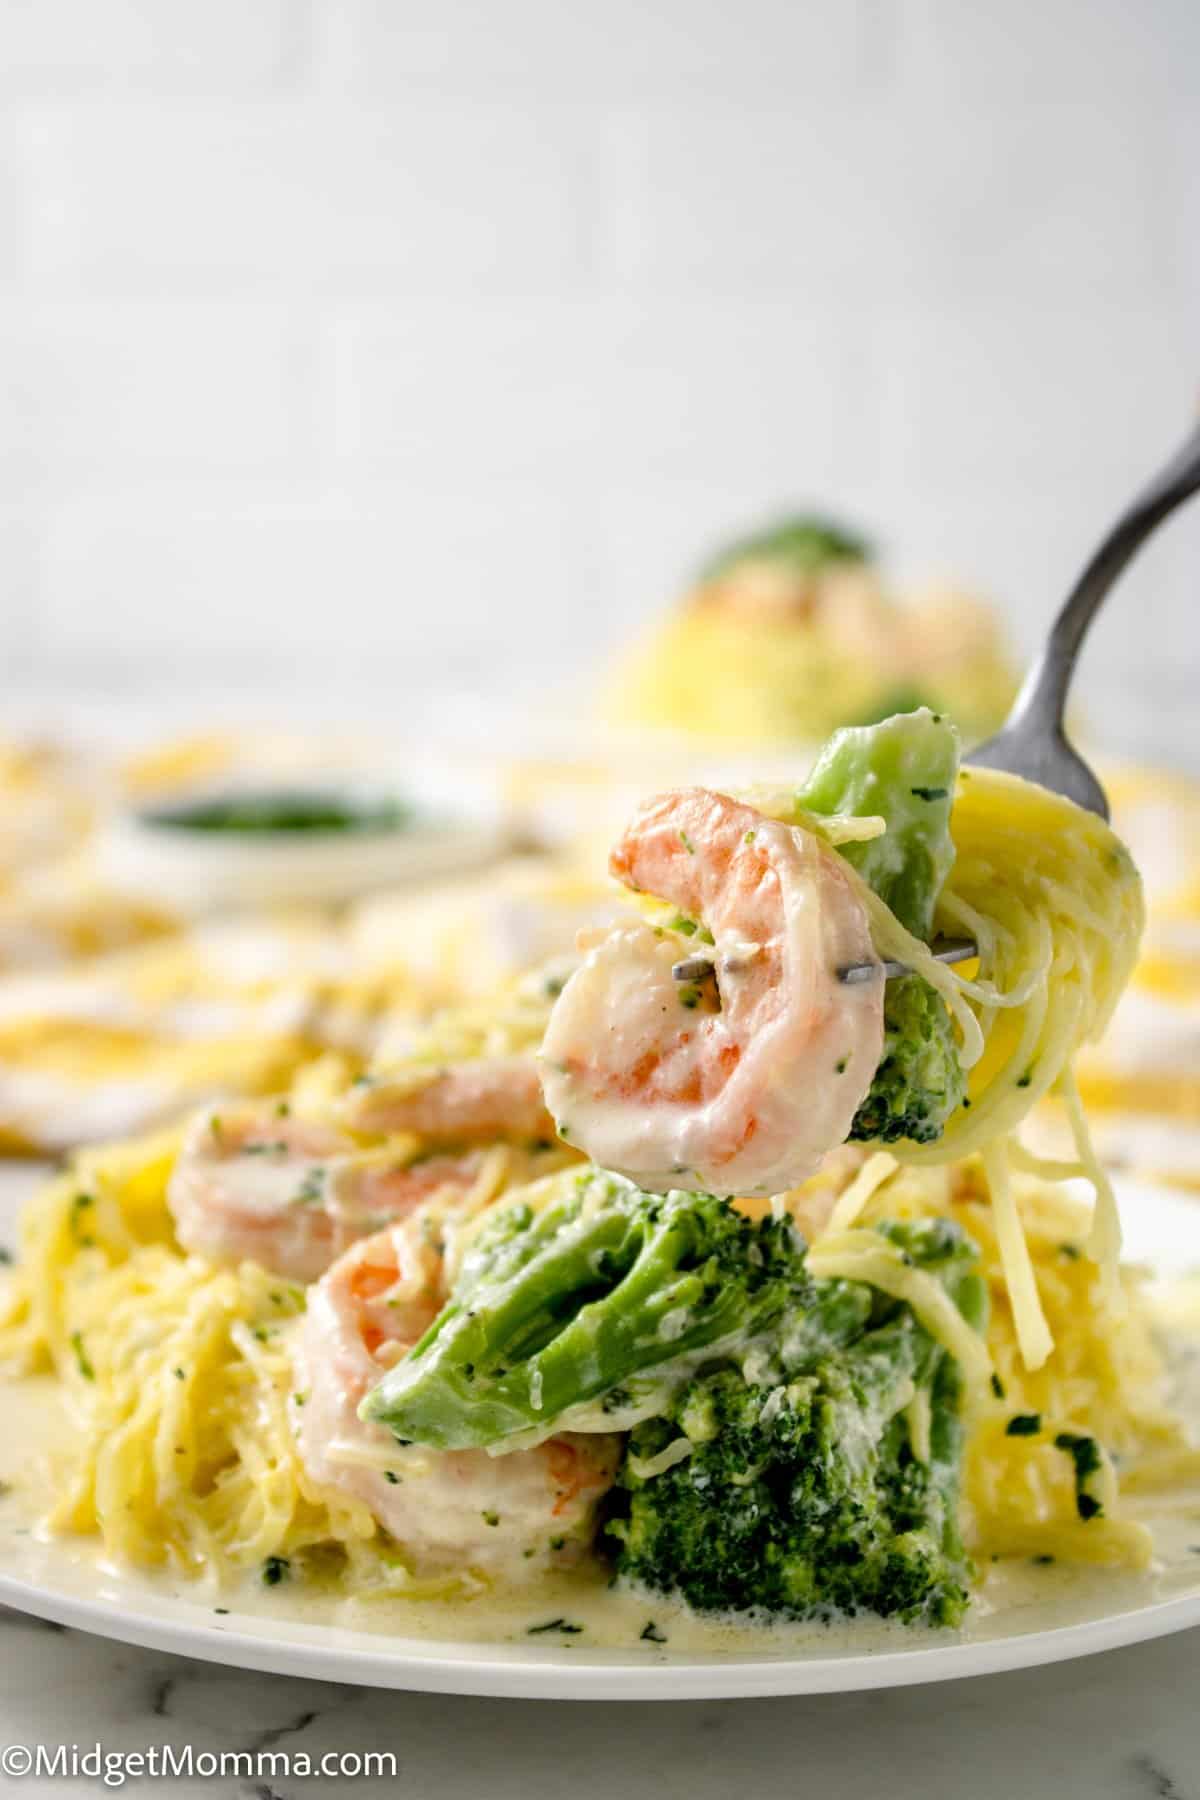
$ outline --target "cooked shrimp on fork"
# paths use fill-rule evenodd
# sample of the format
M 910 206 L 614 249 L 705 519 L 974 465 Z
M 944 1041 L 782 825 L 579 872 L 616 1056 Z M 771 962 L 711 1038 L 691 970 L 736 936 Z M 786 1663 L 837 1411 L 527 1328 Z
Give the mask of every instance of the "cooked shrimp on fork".
M 844 1140 L 882 1057 L 884 976 L 847 985 L 837 971 L 848 963 L 879 964 L 865 912 L 845 863 L 821 839 L 720 793 L 698 788 L 670 792 L 642 806 L 612 852 L 610 868 L 628 887 L 672 904 L 685 916 L 692 935 L 642 922 L 618 929 L 589 951 L 552 1010 L 540 1056 L 545 1096 L 565 1141 L 652 1191 L 696 1185 L 722 1195 L 769 1195 L 797 1186 L 813 1172 L 824 1153 Z

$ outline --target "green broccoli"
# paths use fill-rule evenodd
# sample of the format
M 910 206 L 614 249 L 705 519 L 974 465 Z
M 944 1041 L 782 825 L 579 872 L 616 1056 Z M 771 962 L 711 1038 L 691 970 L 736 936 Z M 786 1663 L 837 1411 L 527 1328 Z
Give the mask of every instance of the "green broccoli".
M 931 932 L 936 901 L 953 864 L 954 850 L 949 827 L 959 760 L 959 735 L 950 721 L 923 708 L 867 726 L 845 728 L 833 734 L 796 799 L 800 808 L 815 815 L 883 816 L 886 833 L 866 843 L 840 845 L 840 851 L 909 931 L 928 942 Z
M 846 729 L 834 734 L 797 799 L 799 809 L 813 815 L 883 816 L 887 832 L 867 843 L 842 845 L 839 849 L 909 931 L 929 942 L 936 902 L 954 860 L 949 824 L 958 767 L 959 741 L 954 726 L 923 708 L 873 725 Z M 887 983 L 884 1012 L 885 1054 L 850 1130 L 850 1140 L 929 1142 L 941 1136 L 947 1120 L 963 1101 L 965 1082 L 950 1017 L 943 999 L 919 976 L 908 976 Z
M 860 564 L 870 561 L 872 553 L 869 543 L 859 535 L 832 521 L 814 516 L 794 515 L 779 520 L 728 545 L 702 569 L 699 579 L 701 585 L 725 578 L 744 563 L 776 562 L 788 565 L 801 575 L 817 575 L 833 564 Z
M 795 1617 L 854 1610 L 952 1623 L 966 1607 L 966 1565 L 955 1522 L 961 1443 L 958 1368 L 902 1304 L 863 1283 L 809 1276 L 804 1242 L 784 1218 L 752 1222 L 706 1194 L 646 1195 L 620 1179 L 591 1172 L 557 1179 L 543 1205 L 515 1204 L 498 1215 L 466 1257 L 451 1301 L 424 1338 L 368 1395 L 361 1412 L 404 1438 L 440 1449 L 510 1446 L 563 1429 L 630 1430 L 605 1532 L 621 1576 L 706 1608 L 762 1609 Z M 879 1226 L 910 1263 L 940 1280 L 973 1326 L 981 1331 L 986 1301 L 973 1246 L 950 1221 Z
M 954 1626 L 967 1608 L 969 1569 L 957 1523 L 962 1434 L 958 1367 L 917 1324 L 908 1308 L 874 1295 L 869 1321 L 848 1346 L 780 1342 L 774 1366 L 732 1358 L 700 1370 L 659 1416 L 639 1424 L 629 1437 L 608 1528 L 621 1578 L 682 1598 L 699 1610 L 753 1610 L 796 1618 L 866 1613 Z M 937 1222 L 884 1228 L 913 1261 L 939 1277 L 974 1328 L 983 1330 L 987 1292 L 973 1268 L 975 1249 L 952 1223 Z M 913 1427 L 913 1408 L 926 1401 L 927 1439 Z
M 948 1119 L 963 1101 L 966 1078 L 958 1058 L 951 1025 L 943 999 L 923 979 L 912 974 L 888 982 L 884 1006 L 884 1053 L 866 1096 L 856 1112 L 849 1136 L 851 1140 L 887 1143 L 904 1140 L 921 1144 L 941 1137 Z
M 599 1401 L 634 1382 L 639 1394 L 656 1385 L 647 1375 L 724 1343 L 747 1343 L 797 1305 L 807 1291 L 794 1228 L 785 1218 L 754 1224 L 711 1195 L 644 1193 L 621 1177 L 589 1170 L 557 1179 L 545 1206 L 518 1205 L 501 1213 L 467 1258 L 449 1303 L 414 1347 L 364 1399 L 362 1417 L 387 1425 L 400 1437 L 442 1449 L 488 1446 L 519 1433 L 546 1435 L 566 1410 Z

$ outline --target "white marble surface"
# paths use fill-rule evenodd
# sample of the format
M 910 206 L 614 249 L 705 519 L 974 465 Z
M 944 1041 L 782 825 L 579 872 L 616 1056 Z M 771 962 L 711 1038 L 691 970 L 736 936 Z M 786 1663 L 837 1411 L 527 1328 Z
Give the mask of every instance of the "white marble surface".
M 247 1672 L 125 1646 L 0 1609 L 0 1745 L 101 1747 L 111 1754 L 190 1746 L 193 1754 L 265 1749 L 306 1753 L 315 1765 L 324 1753 L 389 1752 L 396 1758 L 396 1775 L 331 1781 L 272 1771 L 188 1779 L 130 1778 L 130 1791 L 232 1796 L 232 1800 L 286 1800 L 339 1787 L 365 1800 L 384 1795 L 447 1800 L 587 1800 L 636 1794 L 702 1800 L 743 1790 L 754 1797 L 826 1794 L 836 1799 L 1013 1800 L 1014 1789 L 1037 1800 L 1200 1800 L 1200 1631 L 1051 1668 L 922 1688 L 793 1700 L 635 1704 L 499 1701 L 377 1691 Z M 67 1797 L 105 1791 L 96 1775 L 11 1777 L 0 1772 L 0 1793 Z M 12 1244 L 12 1216 L 30 1174 L 0 1166 L 0 1243 Z
M 130 1783 L 130 1790 L 229 1795 L 242 1800 L 286 1800 L 337 1786 L 365 1800 L 386 1794 L 450 1800 L 576 1800 L 645 1794 L 694 1797 L 831 1795 L 833 1799 L 1012 1800 L 1014 1794 L 1069 1800 L 1190 1800 L 1200 1794 L 1200 1632 L 1053 1668 L 920 1689 L 805 1699 L 647 1705 L 496 1701 L 373 1691 L 245 1672 L 129 1648 L 0 1612 L 0 1742 L 71 1744 L 131 1752 L 167 1742 L 199 1752 L 269 1747 L 292 1751 L 390 1751 L 396 1756 L 396 1778 L 309 1782 L 273 1772 L 266 1780 L 233 1777 Z M 65 1798 L 101 1791 L 93 1777 L 8 1781 L 0 1775 L 0 1791 Z

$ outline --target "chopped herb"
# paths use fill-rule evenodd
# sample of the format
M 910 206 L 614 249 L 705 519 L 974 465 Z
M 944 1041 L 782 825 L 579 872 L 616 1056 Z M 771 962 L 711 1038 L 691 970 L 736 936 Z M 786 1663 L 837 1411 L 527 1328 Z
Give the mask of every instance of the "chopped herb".
M 316 1164 L 307 1171 L 293 1198 L 293 1205 L 320 1203 L 324 1197 L 326 1169 L 324 1164 Z
M 1052 1565 L 1056 1561 L 1055 1557 L 1051 1554 L 1042 1553 L 1032 1557 L 1032 1561 L 1035 1565 L 1044 1566 Z
M 695 854 L 695 847 L 685 830 L 679 830 L 679 838 L 685 850 L 690 854 Z
M 486 1525 L 490 1527 L 495 1527 L 499 1525 L 500 1520 L 500 1516 L 497 1512 L 490 1510 L 484 1510 L 481 1515 Z
M 1005 1390 L 1002 1382 L 997 1373 L 993 1372 L 991 1376 L 991 1388 L 995 1397 L 1002 1399 L 1005 1397 Z
M 184 1370 L 180 1367 L 175 1367 L 173 1373 L 176 1378 L 181 1381 L 186 1379 Z
M 685 984 L 678 989 L 678 995 L 681 1005 L 688 1010 L 693 1010 L 699 1005 L 701 997 L 700 989 L 695 984 Z
M 10 1265 L 13 1261 L 13 1254 L 10 1249 L 5 1246 L 0 1246 L 0 1265 Z
M 243 1155 L 258 1155 L 281 1154 L 286 1153 L 288 1146 L 283 1140 L 266 1140 L 243 1145 Z
M 543 981 L 543 993 L 546 998 L 555 999 L 561 994 L 565 985 L 565 976 L 555 974 L 546 976 Z
M 1016 1082 L 1017 1089 L 1026 1089 L 1031 1086 L 1033 1078 L 1033 1068 L 1031 1065 Z
M 264 1344 L 270 1341 L 270 1332 L 268 1328 L 264 1326 L 259 1325 L 252 1328 L 252 1336 L 260 1343 Z
M 547 1622 L 527 1628 L 527 1635 L 535 1635 L 555 1631 L 566 1634 L 577 1634 L 582 1632 L 582 1627 L 563 1618 L 557 1618 Z
M 1077 1513 L 1084 1522 L 1103 1514 L 1102 1503 L 1086 1491 L 1086 1482 L 1102 1467 L 1099 1446 L 1093 1436 L 1062 1431 L 1054 1439 L 1055 1447 L 1070 1455 L 1074 1464 Z
M 969 1110 L 971 1106 L 971 1100 L 965 1096 L 961 1103 L 963 1110 Z
M 569 1141 L 569 1126 L 564 1122 L 560 1122 L 556 1121 L 556 1130 L 559 1137 L 564 1141 Z
M 223 1616 L 227 1616 L 230 1609 L 218 1606 L 213 1609 L 215 1614 Z
M 285 1118 L 290 1115 L 290 1103 L 286 1100 L 280 1100 L 277 1104 L 275 1110 L 276 1117 Z
M 640 1640 L 664 1645 L 668 1640 L 666 1636 L 657 1626 L 654 1621 L 648 1621 L 640 1634 Z
M 270 1556 L 265 1559 L 262 1569 L 262 1580 L 265 1585 L 273 1586 L 278 1584 L 290 1574 L 290 1562 L 285 1558 L 278 1556 Z
M 398 1485 L 400 1480 L 399 1476 L 392 1470 L 384 1470 L 385 1480 L 392 1485 Z
M 928 802 L 940 801 L 948 797 L 949 790 L 944 787 L 929 787 L 915 786 L 909 791 L 916 797 Z
M 292 1398 L 293 1402 L 297 1407 L 301 1407 L 306 1404 L 308 1397 L 307 1391 L 293 1393 Z
M 848 1057 L 844 1057 L 835 1064 L 835 1073 L 840 1075 L 846 1071 L 849 1061 Z
M 746 831 L 743 841 L 747 844 L 754 842 L 756 837 L 756 833 L 753 829 Z
M 71 1334 L 70 1340 L 81 1376 L 88 1381 L 95 1381 L 95 1370 L 87 1354 L 81 1332 L 77 1330 Z
M 94 1206 L 94 1197 L 87 1193 L 78 1193 L 72 1200 L 69 1217 L 72 1234 L 79 1243 L 89 1245 L 94 1241 L 81 1233 L 81 1224 L 82 1216 L 86 1211 Z
M 1079 1260 L 1081 1253 L 1079 1246 L 1072 1243 L 1064 1243 L 1059 1246 L 1059 1253 L 1069 1260 L 1075 1261 Z
M 1012 1437 L 1029 1437 L 1038 1435 L 1043 1427 L 1040 1413 L 1015 1414 L 1006 1424 L 1006 1435 Z
M 559 1551 L 563 1549 L 566 1541 L 565 1537 L 560 1535 L 549 1539 L 549 1548 L 553 1551 Z

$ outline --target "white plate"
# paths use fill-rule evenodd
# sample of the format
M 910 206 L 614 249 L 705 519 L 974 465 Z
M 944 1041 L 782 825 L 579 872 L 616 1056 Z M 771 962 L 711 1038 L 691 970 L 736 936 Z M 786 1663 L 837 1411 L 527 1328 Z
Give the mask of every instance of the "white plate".
M 0 1602 L 73 1627 L 131 1643 L 235 1666 L 344 1683 L 479 1695 L 620 1700 L 790 1695 L 899 1686 L 1018 1669 L 1099 1652 L 1200 1625 L 1200 1557 L 1181 1540 L 1153 1577 L 1103 1572 L 1081 1578 L 1047 1570 L 1045 1590 L 1007 1608 L 979 1608 L 963 1633 L 928 1634 L 885 1627 L 833 1637 L 820 1627 L 751 1653 L 681 1655 L 657 1648 L 608 1650 L 514 1642 L 481 1645 L 394 1634 L 377 1618 L 371 1630 L 281 1617 L 277 1589 L 251 1607 L 220 1615 L 187 1584 L 143 1579 L 98 1569 L 75 1546 L 7 1535 L 0 1543 Z M 1120 1192 L 1129 1255 L 1171 1278 L 1200 1265 L 1200 1203 L 1125 1183 Z M 1190 1532 L 1200 1542 L 1200 1522 Z

